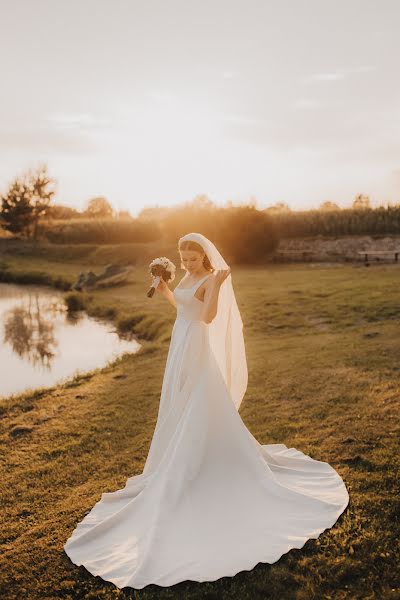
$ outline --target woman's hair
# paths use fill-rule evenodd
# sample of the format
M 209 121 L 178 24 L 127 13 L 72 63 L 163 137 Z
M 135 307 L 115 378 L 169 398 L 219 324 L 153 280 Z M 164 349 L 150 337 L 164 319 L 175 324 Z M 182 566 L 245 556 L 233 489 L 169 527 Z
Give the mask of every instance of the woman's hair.
M 196 251 L 200 253 L 204 253 L 203 264 L 204 268 L 212 273 L 215 269 L 211 264 L 207 255 L 201 245 L 194 241 L 187 240 L 180 243 L 179 247 L 179 251 L 186 250 L 191 250 Z M 181 263 L 181 268 L 185 268 L 182 262 Z

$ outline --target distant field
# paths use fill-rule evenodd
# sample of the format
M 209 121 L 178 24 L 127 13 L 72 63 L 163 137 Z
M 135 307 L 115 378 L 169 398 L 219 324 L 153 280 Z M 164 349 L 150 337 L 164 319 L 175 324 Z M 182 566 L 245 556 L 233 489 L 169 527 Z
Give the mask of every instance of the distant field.
M 138 264 L 129 285 L 84 294 L 81 299 L 90 313 L 110 317 L 122 328 L 133 328 L 143 340 L 142 350 L 61 386 L 17 396 L 0 402 L 0 438 L 3 450 L 1 521 L 0 596 L 5 599 L 103 599 L 127 598 L 160 599 L 323 600 L 397 598 L 400 591 L 398 568 L 400 559 L 398 543 L 399 486 L 400 324 L 400 267 L 396 265 L 375 266 L 308 265 L 232 268 L 232 277 L 243 320 L 249 372 L 249 386 L 239 413 L 249 429 L 262 444 L 281 442 L 332 464 L 346 481 L 351 502 L 332 529 L 327 530 L 316 540 L 309 540 L 301 550 L 292 550 L 272 565 L 259 563 L 252 571 L 208 583 L 184 582 L 168 589 L 151 586 L 140 591 L 120 590 L 72 564 L 61 548 L 78 522 L 103 493 L 123 487 L 127 478 L 142 471 L 154 429 L 170 333 L 176 310 L 161 297 L 146 298 L 149 279 L 145 266 Z M 90 263 L 40 257 L 4 255 L 0 259 L 0 276 L 23 280 L 41 272 L 42 282 L 72 282 L 80 271 L 93 267 Z M 13 434 L 15 426 L 26 427 L 25 433 Z

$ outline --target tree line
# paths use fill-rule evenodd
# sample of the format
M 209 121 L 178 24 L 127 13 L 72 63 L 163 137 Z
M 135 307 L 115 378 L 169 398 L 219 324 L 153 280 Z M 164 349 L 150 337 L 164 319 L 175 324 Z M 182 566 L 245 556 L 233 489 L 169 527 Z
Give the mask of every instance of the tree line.
M 298 211 L 292 211 L 287 204 L 279 203 L 263 209 L 257 209 L 254 203 L 234 207 L 230 201 L 223 207 L 218 207 L 205 195 L 196 196 L 193 200 L 173 206 L 163 207 L 156 206 L 144 208 L 135 219 L 128 211 L 115 211 L 108 200 L 101 196 L 89 199 L 83 211 L 53 203 L 56 191 L 56 182 L 48 173 L 46 165 L 41 165 L 37 169 L 29 171 L 13 180 L 4 194 L 0 196 L 0 225 L 14 236 L 33 240 L 44 239 L 54 243 L 74 244 L 79 243 L 112 244 L 138 242 L 145 243 L 159 240 L 172 243 L 189 231 L 199 231 L 220 245 L 231 259 L 240 258 L 241 262 L 254 261 L 257 256 L 261 260 L 278 246 L 280 238 L 322 235 L 327 236 L 370 234 L 400 234 L 400 205 L 372 208 L 369 197 L 361 194 L 356 197 L 351 208 L 342 208 L 329 201 L 322 203 L 319 209 Z

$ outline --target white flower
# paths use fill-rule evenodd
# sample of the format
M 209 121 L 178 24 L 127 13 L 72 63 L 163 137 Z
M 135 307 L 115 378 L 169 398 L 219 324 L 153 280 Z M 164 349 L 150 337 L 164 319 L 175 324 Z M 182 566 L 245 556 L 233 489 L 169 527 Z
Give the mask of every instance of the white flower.
M 167 271 L 171 274 L 169 281 L 173 281 L 175 277 L 176 266 L 168 258 L 164 256 L 165 257 L 159 257 L 153 260 L 149 265 L 149 272 L 151 273 L 153 267 L 157 265 L 160 265 Z

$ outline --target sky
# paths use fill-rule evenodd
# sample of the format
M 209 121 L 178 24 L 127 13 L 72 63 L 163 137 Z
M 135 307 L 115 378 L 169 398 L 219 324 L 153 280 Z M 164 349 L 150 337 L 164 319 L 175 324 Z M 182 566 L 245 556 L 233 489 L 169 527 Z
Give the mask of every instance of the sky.
M 57 182 L 56 203 L 83 209 L 90 197 L 105 195 L 116 210 L 128 210 L 135 216 L 144 207 L 176 205 L 206 194 L 215 204 L 256 202 L 258 209 L 283 201 L 293 209 L 316 208 L 326 200 L 348 207 L 359 192 L 369 196 L 373 205 L 400 202 L 400 6 L 399 0 L 71 0 L 0 0 L 0 193 L 4 192 L 13 177 L 44 162 Z

